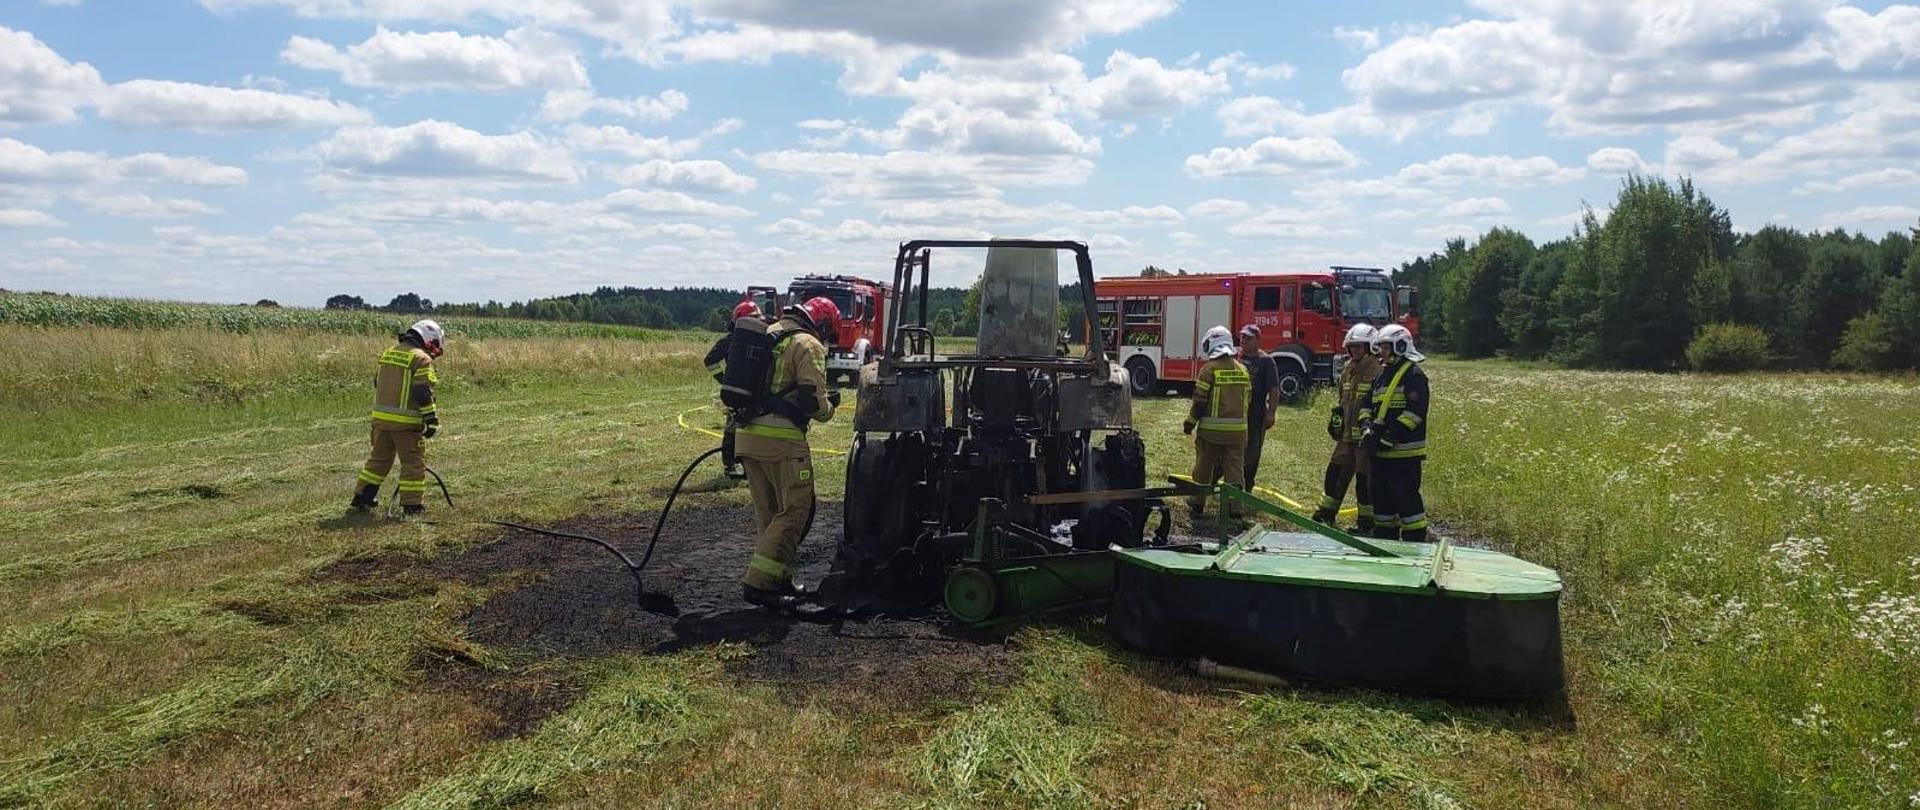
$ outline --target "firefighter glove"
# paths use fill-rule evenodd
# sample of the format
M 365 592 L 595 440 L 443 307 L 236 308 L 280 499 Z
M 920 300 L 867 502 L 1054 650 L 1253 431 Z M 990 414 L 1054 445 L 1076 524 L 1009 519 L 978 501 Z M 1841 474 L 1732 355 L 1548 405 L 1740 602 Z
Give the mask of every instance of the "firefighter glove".
M 1337 441 L 1341 438 L 1342 422 L 1342 414 L 1337 408 L 1332 411 L 1327 425 L 1327 429 L 1329 436 Z
M 437 417 L 428 417 L 424 423 L 422 434 L 422 438 L 431 438 L 435 436 L 439 425 L 439 421 Z
M 1196 423 L 1190 420 L 1188 420 L 1183 422 L 1182 430 L 1184 434 L 1192 434 L 1196 427 Z
M 840 408 L 841 400 L 841 395 L 839 390 L 835 389 L 830 389 L 827 395 L 829 403 L 836 409 Z

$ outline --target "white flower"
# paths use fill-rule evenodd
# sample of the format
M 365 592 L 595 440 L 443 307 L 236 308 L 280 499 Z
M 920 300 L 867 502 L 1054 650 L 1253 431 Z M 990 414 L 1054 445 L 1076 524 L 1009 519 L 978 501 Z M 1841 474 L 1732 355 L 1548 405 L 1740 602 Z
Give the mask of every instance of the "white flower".
M 1790 578 L 1798 578 L 1812 574 L 1818 574 L 1827 565 L 1827 550 L 1824 540 L 1817 538 L 1805 538 L 1789 537 L 1770 546 L 1767 553 L 1774 558 L 1775 566 Z

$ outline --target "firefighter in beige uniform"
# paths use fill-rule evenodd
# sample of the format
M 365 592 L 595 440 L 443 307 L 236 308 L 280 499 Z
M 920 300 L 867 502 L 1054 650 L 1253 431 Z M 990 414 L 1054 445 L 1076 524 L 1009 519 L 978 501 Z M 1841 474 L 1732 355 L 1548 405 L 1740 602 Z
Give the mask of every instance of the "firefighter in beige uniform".
M 1375 514 L 1370 486 L 1370 457 L 1361 447 L 1362 427 L 1370 411 L 1372 387 L 1380 369 L 1379 359 L 1371 351 L 1371 342 L 1376 330 L 1370 324 L 1355 324 L 1345 336 L 1344 347 L 1348 355 L 1336 383 L 1337 398 L 1329 413 L 1328 433 L 1335 443 L 1333 454 L 1323 477 L 1323 496 L 1313 517 L 1314 521 L 1333 526 L 1349 486 L 1353 486 L 1358 507 L 1357 527 L 1361 534 L 1370 534 L 1374 529 Z
M 433 320 L 420 320 L 398 336 L 396 345 L 380 354 L 374 381 L 374 401 L 371 413 L 371 451 L 365 466 L 358 472 L 358 488 L 350 503 L 350 511 L 365 513 L 377 506 L 377 494 L 397 456 L 401 466 L 396 495 L 405 516 L 417 516 L 424 513 L 423 499 L 426 489 L 426 439 L 435 435 L 440 421 L 433 390 L 438 380 L 432 361 L 442 353 L 443 329 Z
M 1195 436 L 1195 463 L 1192 477 L 1198 483 L 1209 486 L 1224 475 L 1227 483 L 1246 489 L 1244 457 L 1246 451 L 1248 411 L 1251 393 L 1251 377 L 1246 367 L 1236 359 L 1233 336 L 1223 325 L 1208 330 L 1202 342 L 1202 349 L 1208 359 L 1195 376 L 1193 403 L 1182 430 Z M 1191 500 L 1192 514 L 1197 518 L 1204 509 L 1205 498 Z M 1233 510 L 1223 501 L 1222 514 L 1229 517 Z
M 756 547 L 743 582 L 743 596 L 748 603 L 792 611 L 805 607 L 805 594 L 793 585 L 791 570 L 814 506 L 814 480 L 806 431 L 810 423 L 830 420 L 838 404 L 838 393 L 827 384 L 825 369 L 826 348 L 818 336 L 840 321 L 839 309 L 829 298 L 817 297 L 787 309 L 769 332 L 775 337 L 774 365 L 768 391 L 773 395 L 770 405 L 737 429 L 736 451 L 744 467 L 755 505 Z

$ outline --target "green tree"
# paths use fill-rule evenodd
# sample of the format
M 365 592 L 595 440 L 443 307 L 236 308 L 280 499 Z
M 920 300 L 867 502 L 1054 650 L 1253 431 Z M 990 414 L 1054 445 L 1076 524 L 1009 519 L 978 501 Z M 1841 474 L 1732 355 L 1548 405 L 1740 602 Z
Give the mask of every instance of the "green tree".
M 1512 287 L 1534 256 L 1536 246 L 1524 235 L 1511 229 L 1494 228 L 1482 236 L 1444 283 L 1446 304 L 1444 332 L 1452 351 L 1464 357 L 1488 357 L 1506 349 L 1511 341 L 1499 323 L 1503 294 Z
M 1810 245 L 1806 236 L 1791 229 L 1769 226 L 1741 239 L 1732 263 L 1728 305 L 1730 320 L 1759 326 L 1773 338 L 1776 349 L 1786 349 L 1784 340 L 1788 330 L 1787 311 L 1794 292 L 1810 261 Z
M 1547 243 L 1539 247 L 1514 283 L 1501 297 L 1500 326 L 1506 334 L 1510 353 L 1518 358 L 1531 359 L 1546 356 L 1553 344 L 1551 296 L 1578 256 L 1578 245 L 1572 237 Z
M 1808 271 L 1797 286 L 1788 313 L 1789 349 L 1803 366 L 1821 366 L 1827 364 L 1838 347 L 1845 326 L 1872 307 L 1873 281 L 1870 250 L 1850 240 L 1823 238 L 1814 244 Z
M 1703 267 L 1731 253 L 1734 241 L 1728 216 L 1684 179 L 1677 188 L 1660 178 L 1628 177 L 1608 221 L 1595 236 L 1599 241 L 1595 277 L 1598 308 L 1598 365 L 1648 369 L 1671 368 L 1680 364 L 1694 331 L 1690 302 L 1694 279 Z
M 949 336 L 953 335 L 959 319 L 953 309 L 946 307 L 942 307 L 936 311 L 931 320 L 930 327 L 937 336 Z

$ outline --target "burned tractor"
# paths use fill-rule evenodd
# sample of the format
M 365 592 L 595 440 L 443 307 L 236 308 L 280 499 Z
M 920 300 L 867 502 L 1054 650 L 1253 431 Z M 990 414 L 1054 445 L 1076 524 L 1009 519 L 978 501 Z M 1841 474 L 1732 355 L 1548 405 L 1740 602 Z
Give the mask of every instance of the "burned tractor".
M 862 368 L 844 502 L 845 531 L 826 590 L 830 597 L 851 608 L 890 610 L 927 606 L 942 597 L 955 617 L 972 625 L 1017 617 L 1043 609 L 1105 600 L 1111 587 L 1110 548 L 1146 545 L 1151 514 L 1160 513 L 1156 541 L 1164 542 L 1169 524 L 1164 505 L 1136 494 L 1145 484 L 1144 444 L 1131 429 L 1131 400 L 1125 373 L 1096 345 L 1079 358 L 1057 354 L 1059 298 L 1058 255 L 1073 255 L 1088 311 L 1092 311 L 1092 264 L 1085 244 L 1067 241 L 1011 240 L 934 240 L 903 243 L 896 257 L 892 289 L 896 325 L 880 358 Z M 928 324 L 928 280 L 933 249 L 985 248 L 978 345 L 971 354 L 941 354 Z

